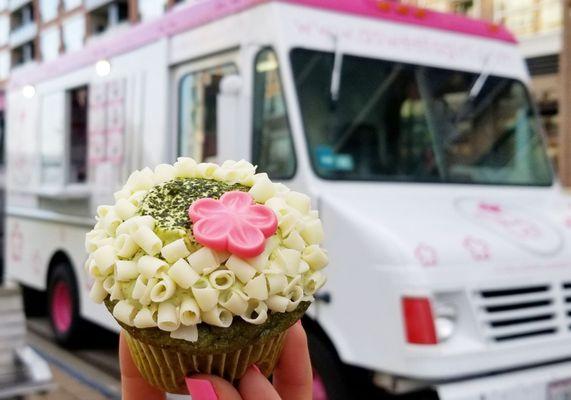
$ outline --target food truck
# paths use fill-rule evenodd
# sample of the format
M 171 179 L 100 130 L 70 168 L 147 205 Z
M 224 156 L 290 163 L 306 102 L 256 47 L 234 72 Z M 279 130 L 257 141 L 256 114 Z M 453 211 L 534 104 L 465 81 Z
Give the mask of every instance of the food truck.
M 84 234 L 93 226 L 96 205 L 112 202 L 114 193 L 132 170 L 190 156 L 200 161 L 249 159 L 262 171 L 296 189 L 311 195 L 324 223 L 330 259 L 327 284 L 305 318 L 315 372 L 315 399 L 356 398 L 355 381 L 382 389 L 385 395 L 419 399 L 568 399 L 571 392 L 571 199 L 562 191 L 546 154 L 541 129 L 529 89 L 529 75 L 513 36 L 501 26 L 381 0 L 207 0 L 177 7 L 158 19 L 90 41 L 84 49 L 50 62 L 21 69 L 12 74 L 7 95 L 7 158 L 6 279 L 47 294 L 46 302 L 53 330 L 60 344 L 78 341 L 85 320 L 117 331 L 111 316 L 87 298 L 91 283 L 85 270 Z

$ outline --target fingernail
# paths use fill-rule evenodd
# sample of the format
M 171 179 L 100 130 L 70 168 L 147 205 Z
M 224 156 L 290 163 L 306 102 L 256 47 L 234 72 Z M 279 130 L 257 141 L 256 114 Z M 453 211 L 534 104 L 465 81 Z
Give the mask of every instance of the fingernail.
M 302 324 L 301 320 L 299 320 L 295 323 L 299 326 L 302 326 Z
M 189 393 L 193 400 L 219 400 L 210 381 L 201 379 L 185 378 L 186 383 Z
M 261 371 L 257 365 L 253 364 L 252 363 L 251 368 L 252 368 L 257 372 L 261 374 Z

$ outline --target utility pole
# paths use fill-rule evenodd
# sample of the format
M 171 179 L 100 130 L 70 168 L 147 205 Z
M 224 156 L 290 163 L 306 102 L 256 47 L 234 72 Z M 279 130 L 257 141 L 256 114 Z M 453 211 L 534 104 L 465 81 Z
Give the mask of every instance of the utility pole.
M 559 151 L 558 156 L 559 174 L 563 185 L 567 187 L 571 187 L 571 0 L 562 0 L 563 14 L 563 27 L 562 32 L 563 38 L 563 47 L 560 56 L 560 73 L 561 89 L 559 105 L 560 111 L 560 128 L 558 134 L 558 145 Z

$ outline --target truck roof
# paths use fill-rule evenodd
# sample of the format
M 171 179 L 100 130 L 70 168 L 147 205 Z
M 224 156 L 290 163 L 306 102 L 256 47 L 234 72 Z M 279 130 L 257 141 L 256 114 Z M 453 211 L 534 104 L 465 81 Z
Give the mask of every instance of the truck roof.
M 258 5 L 275 2 L 297 5 L 364 17 L 420 26 L 429 28 L 449 31 L 511 43 L 516 43 L 515 37 L 503 26 L 454 14 L 443 13 L 386 0 L 214 0 L 205 0 L 186 6 L 181 6 L 152 21 L 140 23 L 125 31 L 95 40 L 87 44 L 82 50 L 64 55 L 53 61 L 22 67 L 11 74 L 9 88 L 40 82 L 92 64 L 99 60 L 111 57 L 131 51 L 162 38 L 171 36 L 248 9 Z

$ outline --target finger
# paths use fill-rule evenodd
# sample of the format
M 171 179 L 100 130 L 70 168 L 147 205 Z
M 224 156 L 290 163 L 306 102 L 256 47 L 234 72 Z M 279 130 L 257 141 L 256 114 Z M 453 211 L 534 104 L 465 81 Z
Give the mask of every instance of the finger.
M 283 400 L 310 400 L 312 397 L 312 371 L 307 341 L 307 337 L 300 321 L 289 329 L 285 339 L 284 348 L 274 372 L 274 376 L 273 380 L 275 388 Z
M 280 397 L 273 386 L 267 378 L 263 376 L 257 367 L 250 367 L 240 381 L 239 387 L 239 391 L 244 400 L 281 400 Z
M 123 332 L 120 335 L 119 351 L 121 372 L 122 398 L 124 400 L 137 400 L 141 399 L 152 400 L 165 400 L 165 393 L 151 386 L 141 375 L 133 361 L 127 344 L 124 337 Z
M 194 375 L 186 379 L 187 386 L 189 390 L 192 400 L 242 400 L 242 398 L 236 389 L 227 381 L 219 377 L 210 375 Z

